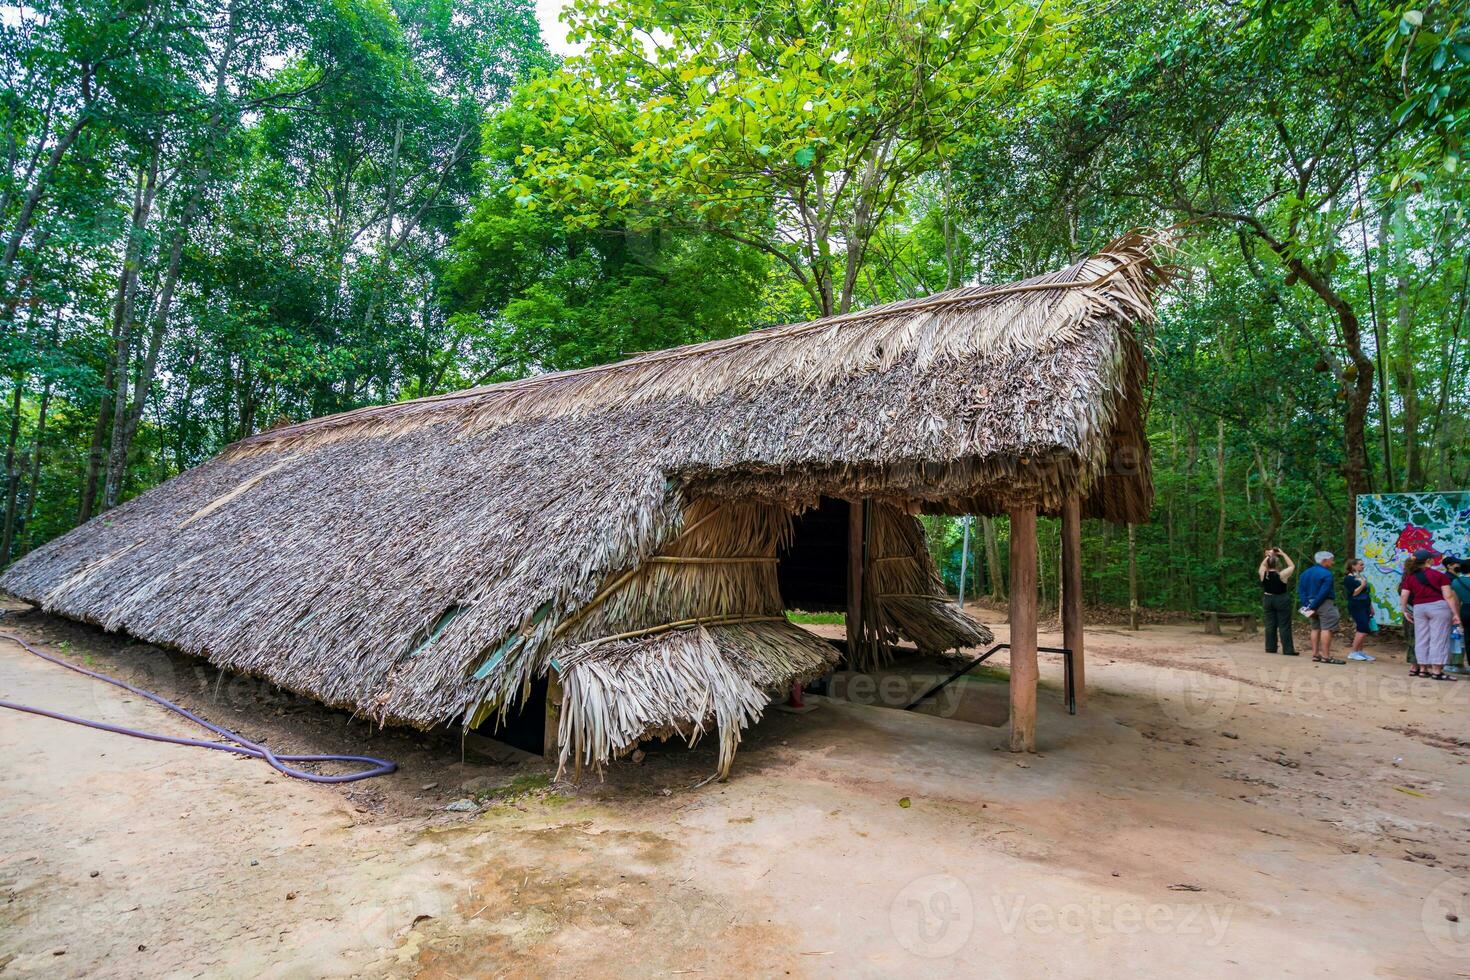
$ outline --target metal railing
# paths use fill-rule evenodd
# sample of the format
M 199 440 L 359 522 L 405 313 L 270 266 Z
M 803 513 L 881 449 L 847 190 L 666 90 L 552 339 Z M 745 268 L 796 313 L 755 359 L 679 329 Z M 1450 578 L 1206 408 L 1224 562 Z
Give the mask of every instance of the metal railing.
M 983 663 L 1000 650 L 1010 650 L 1011 643 L 997 643 L 964 666 L 907 705 L 905 710 L 912 710 L 931 698 L 946 687 Z M 1070 648 L 1044 647 L 1038 646 L 1037 651 L 1043 653 L 1053 653 L 1062 655 L 1064 660 L 1064 693 L 1065 703 L 1069 714 L 1076 715 L 1076 703 L 1073 668 L 1073 652 Z

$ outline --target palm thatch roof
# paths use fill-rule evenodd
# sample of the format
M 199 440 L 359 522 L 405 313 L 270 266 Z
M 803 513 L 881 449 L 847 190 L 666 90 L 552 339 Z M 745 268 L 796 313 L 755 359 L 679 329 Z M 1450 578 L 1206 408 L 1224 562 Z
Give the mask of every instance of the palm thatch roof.
M 994 513 L 1023 500 L 1054 513 L 1068 493 L 1082 493 L 1086 513 L 1125 522 L 1144 518 L 1152 495 L 1140 413 L 1146 372 L 1135 325 L 1149 320 L 1160 275 L 1148 240 L 1135 235 L 1061 271 L 1011 286 L 971 288 L 572 371 L 331 416 L 261 433 L 30 553 L 0 577 L 0 587 L 47 609 L 199 656 L 387 723 L 475 722 L 514 703 L 533 678 L 555 669 L 564 688 L 563 751 L 595 763 L 651 735 L 719 730 L 725 760 L 766 699 L 830 668 L 833 649 L 785 621 L 774 568 L 795 514 L 827 497 L 873 499 L 890 549 L 874 628 L 935 650 L 985 641 L 989 634 L 945 603 L 913 512 Z

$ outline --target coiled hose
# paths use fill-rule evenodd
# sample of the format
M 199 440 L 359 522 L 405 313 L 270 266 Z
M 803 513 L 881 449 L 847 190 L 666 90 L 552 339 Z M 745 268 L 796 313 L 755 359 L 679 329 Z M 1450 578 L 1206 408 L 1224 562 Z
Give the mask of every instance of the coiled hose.
M 84 668 L 40 649 L 18 636 L 0 631 L 0 638 L 17 644 L 37 657 L 94 679 L 103 681 L 152 701 L 230 741 L 211 741 L 137 730 L 0 699 L 0 706 L 100 730 L 154 741 L 213 749 L 261 759 L 286 776 L 317 783 L 346 783 L 388 774 L 399 768 L 394 762 L 367 756 L 320 754 L 276 754 L 264 745 L 251 741 L 236 733 L 207 721 L 185 708 L 157 694 L 144 690 L 117 678 Z M 360 771 L 338 775 L 321 775 L 300 770 L 285 764 L 306 762 L 361 763 L 371 767 Z

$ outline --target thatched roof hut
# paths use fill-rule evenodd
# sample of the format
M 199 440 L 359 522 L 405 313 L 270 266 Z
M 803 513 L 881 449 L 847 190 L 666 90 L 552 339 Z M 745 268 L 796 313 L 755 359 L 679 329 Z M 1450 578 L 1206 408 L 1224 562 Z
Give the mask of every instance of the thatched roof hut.
M 30 553 L 0 577 L 0 587 L 50 610 L 198 656 L 389 724 L 478 723 L 513 706 L 549 670 L 561 685 L 561 757 L 597 763 L 651 736 L 719 730 L 725 770 L 743 727 L 794 683 L 829 671 L 836 649 L 786 621 L 784 610 L 857 574 L 863 602 L 851 654 L 858 663 L 901 635 L 934 652 L 989 641 L 988 630 L 959 613 L 943 592 L 914 512 L 1001 513 L 1020 502 L 1051 514 L 1078 498 L 1085 513 L 1118 521 L 1143 520 L 1152 502 L 1141 410 L 1145 365 L 1134 324 L 1148 320 L 1159 274 L 1146 240 L 1134 236 L 1056 273 L 1010 286 L 972 288 L 642 356 L 613 364 L 349 412 L 261 433 Z M 794 570 L 781 565 L 798 541 L 802 518 L 841 501 L 864 501 L 856 551 Z

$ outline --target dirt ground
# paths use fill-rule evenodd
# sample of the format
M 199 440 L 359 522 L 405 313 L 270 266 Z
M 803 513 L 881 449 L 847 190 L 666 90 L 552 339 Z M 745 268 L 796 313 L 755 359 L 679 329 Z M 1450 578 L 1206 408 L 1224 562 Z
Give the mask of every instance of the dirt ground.
M 1210 637 L 1188 624 L 1088 631 L 1088 700 L 1075 718 L 1061 708 L 1059 663 L 1044 656 L 1037 756 L 1011 755 L 1003 728 L 816 697 L 810 714 L 772 713 L 746 736 L 729 782 L 708 782 L 714 747 L 655 750 L 577 785 L 547 782 L 547 767 L 462 761 L 455 742 L 380 731 L 266 686 L 61 620 L 30 613 L 0 625 L 67 656 L 161 692 L 281 750 L 366 751 L 398 760 L 398 774 L 338 788 L 284 779 L 257 761 L 126 738 L 0 710 L 0 976 L 644 976 L 881 976 L 916 973 L 1005 976 L 1470 976 L 1470 731 L 1470 684 L 1410 680 L 1396 648 L 1382 646 L 1378 662 L 1331 666 L 1264 654 L 1258 637 Z M 0 641 L 0 697 L 141 728 L 193 734 L 153 705 L 38 660 Z M 1004 686 L 979 677 L 956 700 L 1004 698 Z M 466 796 L 483 804 L 471 814 L 443 809 Z

